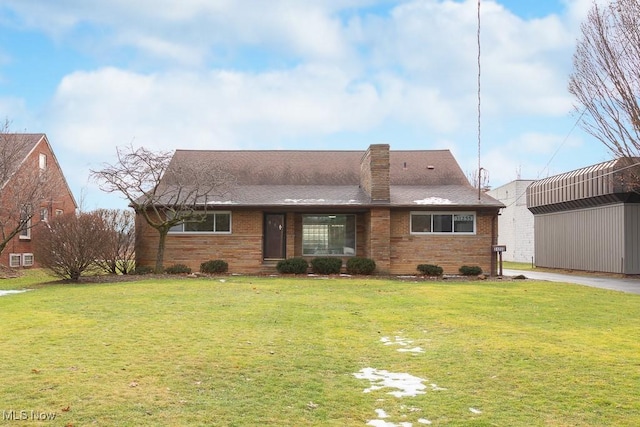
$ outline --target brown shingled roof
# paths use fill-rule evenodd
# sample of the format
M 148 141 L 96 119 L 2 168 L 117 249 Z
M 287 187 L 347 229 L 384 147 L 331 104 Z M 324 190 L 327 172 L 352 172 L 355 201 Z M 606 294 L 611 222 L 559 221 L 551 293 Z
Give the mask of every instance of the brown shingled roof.
M 359 185 L 360 173 L 360 162 L 366 151 L 294 151 L 290 150 L 274 151 L 175 150 L 174 161 L 188 162 L 205 162 L 222 167 L 236 177 L 238 185 Z M 467 179 L 449 150 L 423 150 L 421 151 L 390 151 L 390 185 L 468 185 Z
M 0 189 L 4 186 L 10 177 L 17 171 L 19 167 L 25 160 L 34 148 L 46 135 L 42 133 L 25 134 L 11 133 L 0 133 L 0 158 L 10 163 L 6 165 L 0 165 L 2 168 L 1 174 L 6 176 L 0 176 Z
M 212 170 L 219 167 L 236 178 L 238 184 L 223 196 L 207 201 L 209 205 L 224 206 L 330 206 L 334 207 L 349 206 L 368 206 L 372 204 L 370 197 L 360 187 L 360 177 L 361 161 L 366 151 L 310 151 L 288 150 L 276 151 L 176 150 L 171 164 L 211 165 Z M 449 150 L 416 150 L 412 151 L 389 151 L 391 206 L 423 207 L 428 206 L 450 207 L 475 206 L 502 207 L 501 203 L 483 193 L 479 201 L 477 191 L 472 187 L 455 159 Z

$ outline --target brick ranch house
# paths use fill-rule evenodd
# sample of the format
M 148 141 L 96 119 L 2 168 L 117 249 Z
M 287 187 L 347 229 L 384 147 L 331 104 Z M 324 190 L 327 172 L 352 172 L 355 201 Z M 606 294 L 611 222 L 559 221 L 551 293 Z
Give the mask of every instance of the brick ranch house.
M 181 224 L 168 233 L 165 249 L 165 265 L 186 264 L 196 272 L 202 262 L 218 258 L 228 262 L 230 273 L 274 273 L 277 260 L 293 257 L 311 258 L 322 256 L 340 257 L 344 261 L 353 256 L 373 258 L 377 265 L 377 272 L 384 274 L 415 274 L 417 265 L 424 263 L 441 265 L 445 273 L 456 274 L 461 265 L 478 265 L 486 272 L 495 272 L 495 259 L 491 249 L 497 238 L 497 215 L 503 204 L 472 187 L 449 150 L 391 151 L 387 144 L 376 144 L 363 151 L 204 151 L 176 150 L 172 162 L 208 162 L 226 166 L 237 182 L 227 195 L 207 203 L 207 221 Z M 139 266 L 154 266 L 159 233 L 146 224 L 139 213 L 136 223 L 136 259 Z
M 54 216 L 76 211 L 77 205 L 46 135 L 42 133 L 28 134 L 6 134 L 0 135 L 0 149 L 6 154 L 1 157 L 9 164 L 3 165 L 3 170 L 7 171 L 8 175 L 5 181 L 0 183 L 0 219 L 2 223 L 7 223 L 7 228 L 15 229 L 17 224 L 8 219 L 11 215 L 17 215 L 14 211 L 16 202 L 22 195 L 15 195 L 15 191 L 24 191 L 25 187 L 21 187 L 20 180 L 32 176 L 46 177 L 49 183 L 56 182 L 55 186 L 48 187 L 54 192 L 46 198 L 38 201 L 24 199 L 38 206 L 30 206 L 34 213 L 30 223 L 33 227 L 38 226 L 33 221 L 43 222 Z M 14 268 L 39 266 L 33 254 L 35 248 L 38 243 L 32 236 L 32 228 L 27 228 L 11 239 L 0 256 L 0 264 Z

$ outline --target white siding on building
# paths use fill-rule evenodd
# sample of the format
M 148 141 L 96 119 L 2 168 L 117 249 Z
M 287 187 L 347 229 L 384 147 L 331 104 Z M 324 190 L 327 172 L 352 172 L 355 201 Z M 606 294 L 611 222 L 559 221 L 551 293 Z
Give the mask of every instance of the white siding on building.
M 503 253 L 503 260 L 508 261 L 532 263 L 534 255 L 534 217 L 527 207 L 526 189 L 534 180 L 516 180 L 488 192 L 489 195 L 503 203 L 507 207 L 501 210 L 501 214 L 498 218 L 498 243 L 507 246 L 507 251 Z

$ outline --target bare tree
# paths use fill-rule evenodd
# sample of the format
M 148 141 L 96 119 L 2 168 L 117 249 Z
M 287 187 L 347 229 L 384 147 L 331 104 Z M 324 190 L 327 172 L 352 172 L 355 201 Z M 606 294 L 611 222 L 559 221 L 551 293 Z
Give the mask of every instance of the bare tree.
M 481 168 L 479 173 L 477 169 L 471 172 L 467 172 L 467 178 L 469 182 L 474 188 L 477 188 L 484 192 L 491 190 L 489 174 L 488 170 Z
M 91 170 L 92 177 L 99 182 L 103 191 L 122 193 L 136 213 L 143 218 L 145 222 L 159 233 L 159 240 L 156 257 L 155 272 L 163 271 L 164 252 L 166 237 L 171 228 L 188 220 L 205 220 L 209 201 L 228 192 L 235 179 L 222 168 L 215 165 L 194 162 L 189 164 L 176 161 L 169 152 L 154 152 L 141 147 L 136 149 L 132 146 L 122 148 L 117 148 L 117 162 L 113 165 L 105 164 L 102 170 Z
M 37 159 L 26 159 L 33 144 L 33 135 L 9 133 L 10 122 L 6 121 L 0 128 L 0 254 L 4 250 L 9 242 L 20 233 L 26 232 L 40 223 L 34 219 L 40 213 L 40 208 L 45 207 L 54 202 L 54 198 L 64 184 L 61 177 L 52 172 L 52 168 L 41 168 Z
M 576 111 L 580 114 L 582 127 L 600 141 L 617 157 L 638 157 L 640 153 L 640 0 L 617 0 L 600 7 L 595 1 L 586 20 L 581 27 L 581 35 L 574 54 L 574 69 L 569 80 L 569 91 L 577 100 Z
M 68 213 L 63 215 L 56 216 L 43 227 L 39 227 L 35 232 L 39 243 L 35 249 L 35 255 L 42 266 L 49 269 L 58 277 L 78 281 L 82 273 L 88 268 L 94 264 L 101 254 L 103 242 L 109 239 L 110 231 L 97 213 Z
M 106 240 L 102 242 L 102 255 L 96 260 L 96 264 L 101 268 L 106 271 L 113 274 L 128 274 L 133 268 L 135 253 L 134 247 L 135 243 L 135 216 L 134 212 L 129 210 L 109 209 L 98 209 L 95 214 L 100 217 L 107 230 Z

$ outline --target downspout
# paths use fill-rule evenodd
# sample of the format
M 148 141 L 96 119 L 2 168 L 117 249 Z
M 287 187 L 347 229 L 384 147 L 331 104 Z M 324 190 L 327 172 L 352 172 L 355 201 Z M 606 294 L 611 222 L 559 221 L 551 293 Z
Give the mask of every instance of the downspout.
M 492 240 L 490 251 L 491 249 L 491 276 L 495 276 L 497 273 L 496 257 L 497 255 L 493 250 L 493 246 L 497 244 L 497 229 L 496 231 L 497 212 L 492 215 L 491 226 L 491 242 Z

